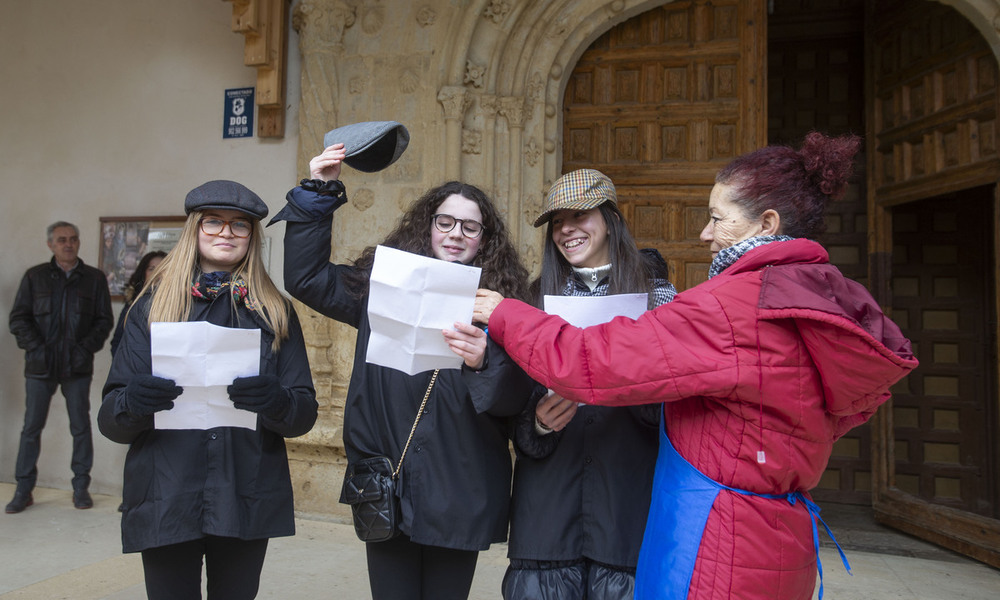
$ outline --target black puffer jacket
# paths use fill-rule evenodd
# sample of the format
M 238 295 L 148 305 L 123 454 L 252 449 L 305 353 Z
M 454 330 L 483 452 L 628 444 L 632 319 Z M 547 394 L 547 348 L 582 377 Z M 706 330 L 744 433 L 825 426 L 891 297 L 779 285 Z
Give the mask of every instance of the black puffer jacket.
M 209 535 L 250 539 L 294 535 L 294 505 L 284 438 L 303 435 L 311 429 L 317 417 L 317 405 L 301 328 L 294 312 L 290 314 L 289 335 L 275 355 L 271 348 L 273 335 L 256 313 L 240 305 L 235 312 L 226 294 L 214 300 L 195 298 L 190 321 L 205 321 L 224 327 L 261 329 L 260 374 L 275 374 L 291 398 L 290 409 L 280 422 L 259 415 L 257 430 L 234 427 L 221 427 L 205 430 L 154 430 L 154 417 L 135 418 L 126 411 L 125 387 L 134 375 L 151 374 L 150 339 L 147 321 L 149 294 L 136 301 L 124 326 L 124 335 L 113 361 L 97 420 L 102 433 L 112 441 L 130 444 L 124 472 L 122 535 L 125 553 L 193 540 Z
M 81 260 L 68 277 L 53 259 L 48 263 L 40 264 L 28 270 L 21 281 L 10 316 L 10 330 L 16 337 L 18 346 L 26 351 L 25 374 L 28 378 L 58 380 L 89 376 L 93 374 L 94 354 L 100 350 L 114 325 L 114 320 L 106 277 L 100 270 L 86 265 Z
M 404 461 L 397 488 L 402 514 L 401 530 L 416 543 L 463 550 L 483 550 L 506 539 L 512 466 L 507 433 L 507 418 L 520 413 L 534 384 L 500 347 L 488 340 L 487 359 L 490 368 L 479 373 L 464 368 L 441 370 Z M 344 283 L 353 266 L 330 264 L 332 215 L 314 216 L 299 208 L 297 200 L 309 205 L 315 194 L 297 187 L 288 194 L 289 203 L 274 219 L 287 221 L 285 239 L 285 286 L 294 297 L 327 316 L 358 328 L 354 362 L 346 400 L 343 435 L 348 461 L 384 454 L 397 464 L 432 372 L 413 375 L 365 362 L 370 331 L 366 299 L 355 297 Z

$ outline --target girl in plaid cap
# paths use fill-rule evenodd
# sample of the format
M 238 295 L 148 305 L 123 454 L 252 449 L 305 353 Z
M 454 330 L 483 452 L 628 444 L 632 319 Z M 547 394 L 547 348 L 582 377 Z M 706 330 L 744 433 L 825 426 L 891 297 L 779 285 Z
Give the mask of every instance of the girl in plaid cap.
M 579 405 L 538 385 L 526 410 L 519 416 L 514 435 L 516 457 L 509 551 L 510 564 L 501 589 L 506 600 L 583 598 L 607 600 L 632 599 L 634 576 L 650 498 L 657 447 L 658 409 L 654 406 L 615 408 Z M 670 301 L 676 291 L 667 278 L 667 266 L 656 250 L 639 251 L 617 207 L 615 187 L 607 176 L 591 168 L 563 174 L 551 187 L 535 226 L 547 225 L 541 273 L 533 288 L 535 304 L 540 307 L 544 295 L 589 296 L 647 292 L 649 309 Z

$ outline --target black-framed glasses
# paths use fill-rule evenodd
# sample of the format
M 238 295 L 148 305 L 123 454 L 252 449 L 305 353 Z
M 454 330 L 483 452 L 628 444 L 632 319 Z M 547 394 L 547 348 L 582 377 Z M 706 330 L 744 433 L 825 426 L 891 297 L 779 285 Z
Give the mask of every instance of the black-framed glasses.
M 252 224 L 250 221 L 242 219 L 226 220 L 212 217 L 201 218 L 199 223 L 202 231 L 207 235 L 217 236 L 221 234 L 226 225 L 228 225 L 233 236 L 239 238 L 246 238 L 250 236 L 253 230 Z
M 457 224 L 460 224 L 462 234 L 466 237 L 473 239 L 479 237 L 486 228 L 478 221 L 466 219 L 458 219 L 450 215 L 444 214 L 436 214 L 432 216 L 432 220 L 436 228 L 443 233 L 448 233 L 452 231 Z

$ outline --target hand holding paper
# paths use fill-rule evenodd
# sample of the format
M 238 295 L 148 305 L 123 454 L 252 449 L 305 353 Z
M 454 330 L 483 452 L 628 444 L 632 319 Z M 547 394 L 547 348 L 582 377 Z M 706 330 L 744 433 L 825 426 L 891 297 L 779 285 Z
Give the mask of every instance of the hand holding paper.
M 442 332 L 446 341 L 454 353 L 464 360 L 465 365 L 473 369 L 482 369 L 485 361 L 485 356 L 487 335 L 484 331 L 475 326 L 463 323 L 455 322 L 453 330 L 446 329 Z
M 134 416 L 143 417 L 148 416 L 160 411 L 172 409 L 174 405 L 173 401 L 184 391 L 173 380 L 151 375 L 136 375 L 130 380 L 125 389 L 125 399 L 127 411 Z
M 246 377 L 237 377 L 227 389 L 235 407 L 239 409 L 261 414 L 273 420 L 279 420 L 283 418 L 289 409 L 290 399 L 288 392 L 282 387 L 277 376 L 273 375 L 258 375 Z
M 550 390 L 548 394 L 538 402 L 535 412 L 535 417 L 542 426 L 555 431 L 560 431 L 570 422 L 577 411 L 578 403 L 565 399 L 561 396 Z
M 473 321 L 479 323 L 488 325 L 489 319 L 495 309 L 504 298 L 502 295 L 497 292 L 487 289 L 478 289 L 475 297 Z
M 481 269 L 431 258 L 378 245 L 370 279 L 368 313 L 371 330 L 366 357 L 367 362 L 400 370 L 410 375 L 434 369 L 459 369 L 463 359 L 452 351 L 441 332 L 452 327 L 455 322 L 471 323 L 476 288 L 480 279 Z

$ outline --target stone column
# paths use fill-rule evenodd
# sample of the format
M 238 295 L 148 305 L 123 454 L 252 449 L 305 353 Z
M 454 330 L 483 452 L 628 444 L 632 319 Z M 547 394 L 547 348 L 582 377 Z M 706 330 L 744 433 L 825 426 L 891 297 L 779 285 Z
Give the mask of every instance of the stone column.
M 496 199 L 496 195 L 499 191 L 499 185 L 496 179 L 496 162 L 497 158 L 495 129 L 497 120 L 496 119 L 499 109 L 499 100 L 498 96 L 483 94 L 479 100 L 484 119 L 483 136 L 483 146 L 484 179 L 490 187 L 489 192 L 492 198 Z
M 500 97 L 500 114 L 506 119 L 510 133 L 508 149 L 509 174 L 507 195 L 509 210 L 508 218 L 512 239 L 521 240 L 522 198 L 521 166 L 523 162 L 522 146 L 523 130 L 528 113 L 528 104 L 525 98 L 520 96 Z
M 437 98 L 444 110 L 444 116 L 446 125 L 445 146 L 446 157 L 445 162 L 445 172 L 447 180 L 458 180 L 462 178 L 461 167 L 462 129 L 464 117 L 470 101 L 467 90 L 460 86 L 445 86 L 440 91 Z

